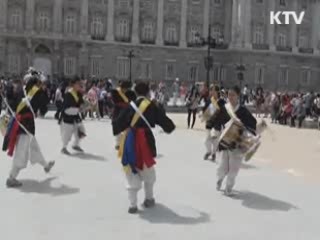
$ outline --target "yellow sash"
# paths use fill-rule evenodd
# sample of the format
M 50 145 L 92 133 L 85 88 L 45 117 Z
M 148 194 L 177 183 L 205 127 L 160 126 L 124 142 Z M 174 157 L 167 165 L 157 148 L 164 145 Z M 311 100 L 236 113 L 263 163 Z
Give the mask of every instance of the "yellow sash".
M 37 86 L 33 86 L 31 90 L 28 93 L 26 97 L 28 100 L 30 102 L 34 96 L 39 90 L 39 89 Z M 21 112 L 23 108 L 27 106 L 27 102 L 26 100 L 22 100 L 19 104 L 17 108 L 16 113 L 20 113 Z
M 68 92 L 73 96 L 73 97 L 77 104 L 79 101 L 79 97 L 76 91 L 72 88 L 71 89 L 70 88 Z
M 128 131 L 129 130 L 125 130 L 122 134 L 121 132 L 121 137 L 119 147 L 118 156 L 121 160 L 123 154 L 124 146 Z M 140 104 L 139 107 L 139 111 L 143 114 L 151 103 L 148 99 L 144 99 Z M 136 112 L 133 117 L 131 122 L 130 126 L 133 127 L 135 126 L 140 117 L 139 113 Z
M 213 96 L 211 99 L 211 103 L 212 103 L 214 107 L 215 105 L 215 108 L 219 110 L 220 108 L 215 98 Z
M 125 103 L 129 103 L 129 99 L 127 97 L 120 88 L 117 88 L 117 91 L 120 96 L 124 101 Z

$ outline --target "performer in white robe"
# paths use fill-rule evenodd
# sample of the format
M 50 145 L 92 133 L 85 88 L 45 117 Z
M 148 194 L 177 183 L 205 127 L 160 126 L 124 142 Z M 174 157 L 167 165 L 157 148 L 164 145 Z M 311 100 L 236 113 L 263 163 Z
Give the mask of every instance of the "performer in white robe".
M 46 162 L 35 137 L 35 114 L 42 106 L 45 102 L 42 98 L 44 95 L 40 87 L 41 83 L 39 74 L 32 69 L 31 69 L 28 75 L 25 79 L 27 81 L 25 89 L 25 98 L 21 100 L 16 110 L 15 116 L 11 119 L 4 139 L 3 148 L 4 152 L 8 150 L 8 155 L 13 156 L 12 167 L 6 183 L 7 187 L 14 188 L 22 186 L 22 183 L 16 179 L 19 173 L 22 169 L 26 168 L 29 161 L 33 164 L 39 163 L 43 167 L 45 172 L 48 173 L 54 165 L 54 161 Z
M 63 103 L 63 107 L 61 117 L 59 121 L 63 146 L 61 152 L 64 154 L 69 155 L 70 153 L 67 148 L 67 147 L 73 135 L 74 137 L 74 142 L 72 147 L 75 151 L 82 152 L 84 151 L 80 146 L 80 139 L 86 136 L 85 130 L 80 113 L 80 108 L 84 101 L 83 100 L 81 92 L 82 90 L 81 82 L 80 78 L 76 77 L 71 80 L 71 86 L 66 93 L 64 99 Z

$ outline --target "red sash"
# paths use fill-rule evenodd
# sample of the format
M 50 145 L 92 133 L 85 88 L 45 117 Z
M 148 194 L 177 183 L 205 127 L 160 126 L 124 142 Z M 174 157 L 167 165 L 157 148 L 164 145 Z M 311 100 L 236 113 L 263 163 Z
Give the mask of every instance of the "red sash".
M 17 142 L 17 139 L 20 127 L 18 123 L 19 122 L 21 123 L 22 120 L 27 119 L 32 119 L 33 117 L 32 113 L 26 113 L 24 114 L 17 114 L 13 125 L 9 135 L 8 153 L 9 156 L 13 156 L 13 151 L 14 153 L 15 146 Z

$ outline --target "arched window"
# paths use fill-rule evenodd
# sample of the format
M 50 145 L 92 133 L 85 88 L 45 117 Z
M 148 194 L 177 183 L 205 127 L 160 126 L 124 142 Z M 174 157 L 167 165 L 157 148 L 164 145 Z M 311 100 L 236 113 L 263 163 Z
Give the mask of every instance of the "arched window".
M 76 32 L 76 18 L 74 14 L 70 14 L 69 16 L 68 14 L 65 20 L 65 33 L 70 34 L 75 34 Z
M 99 38 L 103 37 L 104 33 L 104 25 L 102 19 L 102 17 L 98 16 L 96 16 L 92 18 L 91 25 L 91 33 L 92 37 Z
M 145 22 L 142 29 L 142 40 L 146 41 L 150 41 L 154 39 L 154 32 L 153 23 L 148 21 L 149 22 Z
M 286 35 L 282 33 L 279 33 L 278 36 L 277 40 L 278 46 L 285 47 L 286 47 L 287 43 L 286 42 Z
M 264 34 L 263 27 L 261 26 L 256 26 L 254 31 L 254 35 L 253 39 L 255 44 L 263 44 L 264 42 Z
M 199 34 L 199 27 L 197 26 L 191 26 L 189 30 L 189 43 L 196 43 L 197 38 L 197 34 Z
M 169 24 L 166 29 L 166 41 L 172 43 L 176 43 L 177 41 L 177 29 L 175 24 Z
M 38 18 L 38 25 L 39 31 L 44 32 L 46 32 L 50 30 L 50 21 L 49 14 L 46 12 L 40 12 Z
M 19 9 L 14 9 L 11 14 L 10 17 L 10 22 L 9 20 L 10 26 L 10 28 L 14 30 L 19 30 L 21 28 L 22 24 L 22 11 Z
M 124 38 L 128 38 L 129 36 L 129 21 L 126 19 L 121 19 L 118 21 L 117 28 L 117 37 Z
M 307 48 L 308 46 L 308 41 L 306 36 L 304 35 L 300 35 L 299 38 L 299 47 L 302 48 Z

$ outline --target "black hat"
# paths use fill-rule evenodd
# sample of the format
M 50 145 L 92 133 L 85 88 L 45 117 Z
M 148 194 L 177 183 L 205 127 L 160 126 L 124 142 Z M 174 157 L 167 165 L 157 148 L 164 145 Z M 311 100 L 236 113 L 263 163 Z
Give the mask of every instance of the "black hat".
M 72 85 L 77 83 L 78 82 L 82 81 L 81 80 L 79 76 L 74 76 L 70 81 L 70 82 Z
M 150 91 L 149 84 L 144 82 L 140 82 L 138 83 L 137 83 L 135 87 L 135 92 L 138 94 L 136 95 L 143 96 L 147 96 Z
M 125 89 L 129 89 L 133 86 L 132 85 L 131 81 L 121 81 L 120 86 L 121 88 Z

